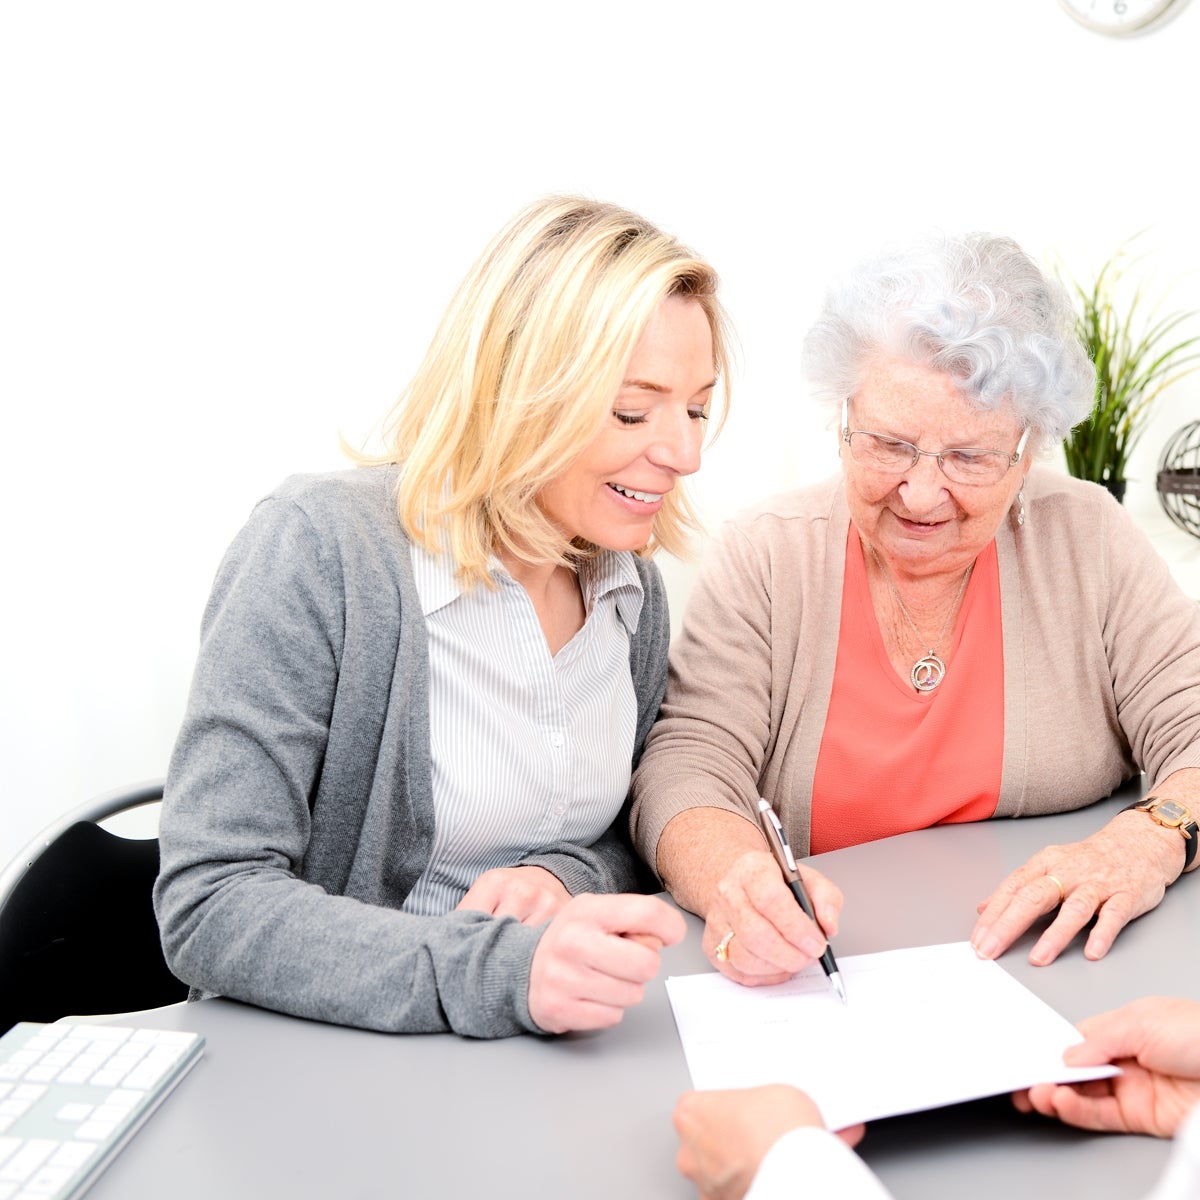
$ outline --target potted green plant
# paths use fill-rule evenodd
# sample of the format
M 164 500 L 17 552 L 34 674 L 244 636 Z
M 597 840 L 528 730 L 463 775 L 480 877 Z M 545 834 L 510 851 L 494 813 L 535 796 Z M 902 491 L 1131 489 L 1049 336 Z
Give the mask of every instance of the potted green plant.
M 1146 428 L 1154 402 L 1163 390 L 1200 365 L 1200 334 L 1179 339 L 1178 328 L 1197 314 L 1195 310 L 1160 315 L 1162 300 L 1148 304 L 1145 279 L 1131 280 L 1130 269 L 1139 260 L 1128 257 L 1128 242 L 1103 264 L 1089 288 L 1067 277 L 1065 281 L 1076 300 L 1078 334 L 1097 369 L 1095 405 L 1089 417 L 1069 432 L 1063 445 L 1070 474 L 1105 485 L 1120 501 L 1124 497 L 1129 457 Z

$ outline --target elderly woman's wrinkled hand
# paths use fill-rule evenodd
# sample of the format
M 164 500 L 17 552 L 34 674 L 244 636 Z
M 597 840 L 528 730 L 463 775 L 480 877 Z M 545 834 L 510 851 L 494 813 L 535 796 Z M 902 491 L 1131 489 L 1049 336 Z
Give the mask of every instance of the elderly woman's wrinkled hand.
M 1126 923 L 1156 907 L 1184 865 L 1184 847 L 1179 833 L 1155 825 L 1141 813 L 1120 813 L 1101 830 L 1081 842 L 1044 848 L 1004 880 L 994 893 L 978 906 L 979 918 L 970 941 L 980 957 L 991 959 L 1001 954 L 1039 918 L 1058 908 L 1057 916 L 1039 937 L 1028 958 L 1035 965 L 1049 965 L 1090 921 L 1096 920 L 1083 949 L 1087 959 L 1103 958 Z
M 773 856 L 765 851 L 749 851 L 738 858 L 717 885 L 706 913 L 706 926 L 702 943 L 706 954 L 722 973 L 740 984 L 754 986 L 783 982 L 820 957 L 826 947 L 826 937 L 836 934 L 843 898 L 840 890 L 820 873 L 805 867 L 800 868 L 822 928 L 818 928 L 804 913 L 788 887 Z

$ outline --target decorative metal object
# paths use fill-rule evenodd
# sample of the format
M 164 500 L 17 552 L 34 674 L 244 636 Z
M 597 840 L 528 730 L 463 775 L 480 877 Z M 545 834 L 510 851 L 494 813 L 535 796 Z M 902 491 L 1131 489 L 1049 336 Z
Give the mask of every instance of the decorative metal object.
M 1160 458 L 1157 479 L 1157 490 L 1160 502 L 1168 517 L 1180 528 L 1196 537 L 1200 537 L 1200 420 L 1184 426 L 1169 439 Z

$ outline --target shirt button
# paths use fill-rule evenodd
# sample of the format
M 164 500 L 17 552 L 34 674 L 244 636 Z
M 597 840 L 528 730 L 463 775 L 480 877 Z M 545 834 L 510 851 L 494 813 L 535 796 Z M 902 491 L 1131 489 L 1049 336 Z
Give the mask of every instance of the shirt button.
M 565 744 L 565 737 L 563 733 L 559 731 L 556 731 L 551 734 L 550 739 L 552 746 L 560 748 Z
M 553 806 L 552 811 L 554 815 L 560 817 L 565 815 L 567 811 L 567 803 L 560 801 Z

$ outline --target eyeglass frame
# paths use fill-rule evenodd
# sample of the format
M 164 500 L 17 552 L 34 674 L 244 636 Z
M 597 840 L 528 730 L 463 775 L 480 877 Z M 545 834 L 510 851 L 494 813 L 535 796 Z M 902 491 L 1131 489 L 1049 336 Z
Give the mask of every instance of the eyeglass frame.
M 852 450 L 852 434 L 860 433 L 910 447 L 915 454 L 908 466 L 893 474 L 902 474 L 916 466 L 922 456 L 935 458 L 943 475 L 960 486 L 993 486 L 1001 481 L 1011 468 L 1020 462 L 1032 431 L 1031 427 L 1026 426 L 1014 452 L 1008 458 L 1004 472 L 991 482 L 972 482 L 956 480 L 946 473 L 943 457 L 946 453 L 967 451 L 1003 456 L 1005 452 L 985 447 L 944 447 L 939 451 L 925 451 L 904 439 L 864 429 L 850 430 L 848 416 L 849 396 L 842 401 L 842 441 Z

